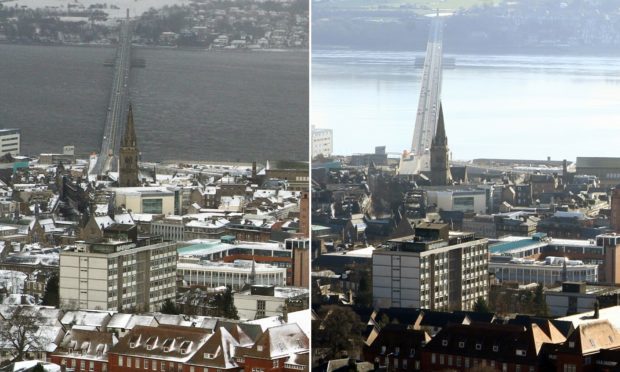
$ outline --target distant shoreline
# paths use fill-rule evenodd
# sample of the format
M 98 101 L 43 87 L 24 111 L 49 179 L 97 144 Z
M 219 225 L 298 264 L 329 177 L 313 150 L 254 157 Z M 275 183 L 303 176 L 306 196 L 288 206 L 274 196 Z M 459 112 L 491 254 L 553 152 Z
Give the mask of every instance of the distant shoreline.
M 517 55 L 528 56 L 542 56 L 565 57 L 596 57 L 600 58 L 609 57 L 620 57 L 620 50 L 611 49 L 605 52 L 599 50 L 585 49 L 584 48 L 578 49 L 559 48 L 542 50 L 541 48 L 511 48 L 488 50 L 484 50 L 476 48 L 462 48 L 454 50 L 446 46 L 444 55 L 467 55 L 496 56 L 513 56 Z M 313 50 L 321 50 L 325 51 L 336 50 L 345 50 L 359 52 L 404 52 L 425 53 L 426 49 L 388 48 L 379 48 L 338 45 L 321 44 L 317 45 L 313 45 Z
M 156 50 L 160 49 L 165 50 L 193 51 L 200 52 L 232 52 L 236 53 L 243 52 L 302 52 L 309 53 L 309 48 L 296 48 L 282 49 L 278 48 L 250 49 L 245 48 L 231 49 L 213 49 L 198 47 L 183 47 L 165 46 L 143 45 L 138 44 L 131 46 L 137 49 L 145 49 Z M 32 43 L 22 42 L 0 41 L 0 45 L 32 46 L 49 47 L 70 47 L 93 48 L 116 48 L 116 44 L 100 44 L 78 43 L 44 43 L 30 42 Z

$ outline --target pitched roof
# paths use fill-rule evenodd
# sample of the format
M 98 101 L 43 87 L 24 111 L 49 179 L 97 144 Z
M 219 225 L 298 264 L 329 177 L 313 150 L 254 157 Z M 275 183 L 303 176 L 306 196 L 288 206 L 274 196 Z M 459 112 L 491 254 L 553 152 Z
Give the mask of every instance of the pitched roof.
M 611 324 L 607 319 L 600 319 L 598 320 L 582 324 L 572 333 L 562 347 L 557 350 L 562 353 L 576 353 L 583 355 L 593 353 L 603 349 L 615 349 L 620 348 L 620 333 Z
M 447 354 L 468 356 L 475 358 L 492 359 L 498 361 L 515 361 L 522 364 L 533 364 L 537 362 L 537 358 L 543 343 L 552 341 L 535 323 L 527 327 L 516 325 L 477 323 L 473 323 L 469 325 L 459 324 L 451 324 L 442 329 L 426 346 L 425 350 L 431 352 L 441 352 Z
M 309 353 L 309 339 L 297 324 L 293 323 L 270 328 L 264 332 L 254 345 L 249 348 L 244 348 L 240 351 L 242 355 L 238 356 L 254 357 L 264 359 L 276 359 L 298 353 Z
M 239 344 L 235 337 L 223 327 L 218 327 L 216 331 L 209 338 L 188 362 L 190 364 L 223 369 L 234 368 L 238 368 L 238 366 L 234 359 L 235 349 Z
M 166 325 L 161 325 L 157 327 L 141 326 L 136 326 L 113 347 L 109 352 L 125 355 L 148 356 L 152 358 L 180 361 L 188 361 L 200 347 L 202 347 L 210 336 L 209 331 L 201 328 Z

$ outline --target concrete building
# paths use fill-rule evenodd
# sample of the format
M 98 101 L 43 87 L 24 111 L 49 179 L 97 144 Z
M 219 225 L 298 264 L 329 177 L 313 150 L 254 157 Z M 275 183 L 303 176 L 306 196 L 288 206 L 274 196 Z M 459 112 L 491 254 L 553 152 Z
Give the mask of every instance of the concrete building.
M 124 207 L 134 213 L 157 214 L 170 215 L 175 214 L 175 207 L 180 201 L 180 195 L 172 191 L 165 187 L 125 187 L 123 188 L 110 188 L 109 190 L 115 192 L 115 205 Z
M 321 128 L 317 128 L 314 126 L 312 126 L 312 158 L 321 155 L 325 157 L 329 157 L 333 152 L 333 133 L 332 129 Z
M 543 233 L 537 233 L 530 237 L 507 237 L 500 239 L 488 249 L 493 254 L 505 254 L 513 257 L 543 259 L 548 256 L 562 256 L 572 260 L 580 260 L 587 264 L 598 265 L 598 272 L 599 282 L 611 284 L 620 283 L 620 253 L 617 249 L 620 245 L 620 235 L 610 234 L 602 234 L 593 239 L 582 240 L 572 239 L 557 239 L 549 237 Z
M 427 190 L 428 201 L 429 205 L 436 205 L 437 210 L 452 211 L 458 211 L 470 213 L 485 214 L 487 211 L 487 194 L 485 190 L 477 189 L 458 189 L 433 190 L 431 189 Z
M 234 293 L 234 303 L 239 315 L 240 319 L 259 319 L 267 317 L 283 315 L 289 307 L 289 302 L 294 301 L 298 301 L 308 305 L 309 289 L 305 288 L 289 287 L 282 287 L 253 285 L 249 290 L 241 292 Z
M 203 261 L 197 258 L 182 258 L 177 264 L 177 270 L 178 276 L 184 280 L 187 285 L 198 285 L 213 288 L 224 286 L 231 286 L 232 290 L 236 291 L 241 289 L 247 284 L 282 286 L 286 285 L 287 269 L 267 264 L 258 264 L 253 261 L 245 260 L 236 260 L 232 263 Z
M 516 282 L 520 284 L 541 283 L 545 286 L 549 286 L 562 281 L 577 281 L 598 282 L 598 265 L 586 264 L 579 260 L 569 260 L 563 257 L 558 257 L 548 256 L 542 261 L 538 261 L 531 259 L 514 258 L 510 256 L 503 256 L 491 255 L 489 263 L 489 272 L 495 274 L 496 280 Z
M 60 274 L 59 291 L 61 308 L 74 309 L 109 310 L 118 310 L 135 309 L 141 311 L 157 311 L 166 299 L 174 300 L 176 293 L 176 269 L 177 255 L 175 243 L 163 243 L 140 247 L 129 241 L 109 241 L 98 243 L 79 242 L 74 246 L 69 246 L 60 252 Z
M 600 306 L 604 307 L 617 305 L 620 298 L 620 288 L 616 287 L 588 285 L 585 282 L 575 281 L 561 283 L 563 284 L 557 287 L 545 290 L 544 294 L 550 315 L 554 317 L 563 316 L 591 311 L 595 308 L 595 304 L 598 300 Z
M 427 223 L 416 226 L 416 235 L 388 241 L 386 249 L 376 249 L 372 255 L 373 295 L 374 306 L 382 308 L 393 307 L 412 307 L 436 310 L 470 310 L 477 299 L 481 297 L 486 299 L 488 294 L 488 239 L 476 239 L 474 234 L 449 232 L 448 225 Z
M 620 158 L 600 157 L 577 157 L 576 166 L 576 175 L 592 175 L 598 177 L 601 187 L 612 187 L 620 183 Z
M 0 156 L 3 156 L 9 153 L 13 156 L 19 155 L 20 151 L 21 133 L 20 129 L 0 129 Z

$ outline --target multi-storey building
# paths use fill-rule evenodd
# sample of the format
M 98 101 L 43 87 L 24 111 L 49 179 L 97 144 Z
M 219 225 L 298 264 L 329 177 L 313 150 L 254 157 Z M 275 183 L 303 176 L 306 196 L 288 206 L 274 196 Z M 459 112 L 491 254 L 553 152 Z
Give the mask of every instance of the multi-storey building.
M 59 290 L 61 307 L 75 309 L 114 310 L 134 309 L 144 311 L 157 311 L 166 299 L 174 300 L 176 292 L 176 267 L 177 255 L 175 243 L 163 243 L 139 247 L 128 241 L 105 241 L 92 243 L 80 242 L 61 251 L 60 256 L 60 277 Z
M 197 285 L 206 286 L 212 288 L 223 286 L 229 286 L 235 291 L 241 289 L 247 284 L 255 284 L 282 286 L 286 285 L 287 269 L 267 264 L 257 264 L 253 261 L 243 260 L 237 260 L 232 263 L 203 261 L 197 258 L 182 258 L 177 265 L 177 274 L 189 285 Z
M 14 156 L 19 155 L 20 149 L 20 129 L 0 129 L 0 156 L 3 156 L 9 153 Z
M 558 239 L 549 237 L 543 233 L 536 233 L 531 238 L 523 237 L 507 237 L 500 239 L 498 243 L 491 246 L 489 250 L 493 254 L 500 254 L 509 255 L 513 257 L 542 259 L 548 256 L 562 256 L 572 260 L 580 260 L 587 264 L 598 265 L 598 274 L 599 282 L 608 283 L 620 283 L 620 254 L 618 250 L 620 243 L 620 235 L 612 234 L 600 234 L 594 239 L 581 240 L 575 239 Z
M 313 158 L 317 156 L 322 155 L 325 157 L 329 157 L 333 151 L 333 131 L 330 129 L 321 128 L 317 128 L 313 126 L 312 129 L 312 156 Z
M 569 260 L 563 257 L 559 257 L 547 256 L 544 261 L 538 261 L 531 259 L 514 258 L 510 256 L 504 256 L 492 255 L 489 264 L 489 272 L 495 274 L 496 279 L 503 281 L 513 281 L 521 284 L 540 283 L 546 286 L 552 285 L 562 281 L 577 281 L 598 282 L 598 265 L 592 264 L 585 264 L 579 260 Z
M 448 225 L 427 223 L 416 227 L 416 235 L 388 241 L 387 248 L 375 250 L 372 257 L 373 287 L 373 299 L 375 306 L 382 308 L 391 307 L 411 307 L 433 309 L 458 309 L 467 310 L 472 309 L 474 303 L 479 297 L 488 298 L 488 239 L 476 239 L 474 234 L 449 232 Z

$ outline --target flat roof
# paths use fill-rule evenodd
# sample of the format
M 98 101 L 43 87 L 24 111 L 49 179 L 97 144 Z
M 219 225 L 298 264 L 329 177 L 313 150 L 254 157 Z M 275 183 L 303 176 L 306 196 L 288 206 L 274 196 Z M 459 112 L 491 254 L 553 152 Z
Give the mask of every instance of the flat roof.
M 177 249 L 179 255 L 206 255 L 221 252 L 230 249 L 237 248 L 254 249 L 269 250 L 286 251 L 286 249 L 278 243 L 248 242 L 238 242 L 234 244 L 225 243 L 218 239 L 195 239 L 187 242 L 188 245 L 181 247 Z

